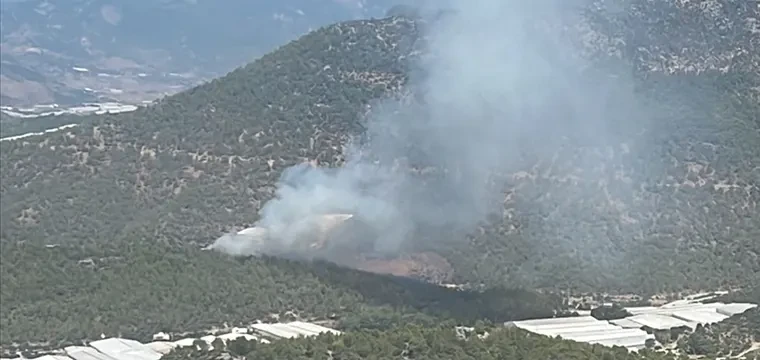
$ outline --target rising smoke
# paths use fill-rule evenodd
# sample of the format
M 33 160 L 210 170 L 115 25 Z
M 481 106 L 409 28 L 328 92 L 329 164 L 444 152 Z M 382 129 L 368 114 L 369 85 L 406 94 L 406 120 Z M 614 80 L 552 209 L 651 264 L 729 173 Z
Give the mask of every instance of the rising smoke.
M 583 56 L 578 40 L 565 25 L 576 20 L 569 0 L 534 1 L 512 0 L 485 0 L 481 1 L 453 1 L 446 6 L 454 11 L 426 24 L 426 55 L 414 65 L 423 71 L 413 77 L 410 85 L 421 99 L 410 105 L 384 101 L 367 120 L 365 140 L 347 145 L 345 165 L 337 169 L 325 169 L 301 165 L 285 170 L 275 197 L 262 208 L 256 226 L 268 229 L 267 236 L 227 236 L 218 240 L 214 248 L 233 254 L 249 254 L 293 247 L 314 225 L 307 220 L 318 214 L 339 213 L 353 214 L 376 231 L 375 251 L 391 254 L 416 236 L 421 228 L 447 227 L 454 233 L 467 233 L 500 207 L 504 199 L 502 184 L 505 176 L 520 166 L 555 152 L 568 137 L 579 136 L 581 141 L 603 144 L 613 137 L 608 118 L 611 112 L 634 115 L 633 94 L 627 90 L 628 81 L 621 76 L 613 80 L 592 74 L 593 64 Z

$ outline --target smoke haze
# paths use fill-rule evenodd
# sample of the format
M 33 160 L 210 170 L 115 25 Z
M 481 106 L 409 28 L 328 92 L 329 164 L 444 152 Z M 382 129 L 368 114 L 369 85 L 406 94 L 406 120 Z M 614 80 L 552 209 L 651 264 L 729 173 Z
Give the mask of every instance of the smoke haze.
M 630 81 L 624 77 L 612 78 L 594 73 L 592 63 L 583 57 L 579 41 L 565 25 L 574 21 L 568 0 L 544 1 L 485 0 L 481 1 L 453 1 L 446 5 L 454 12 L 426 25 L 426 55 L 414 65 L 421 70 L 413 75 L 410 86 L 419 98 L 410 105 L 389 101 L 379 103 L 366 121 L 367 135 L 346 147 L 344 166 L 335 170 L 300 165 L 286 170 L 277 189 L 277 196 L 263 207 L 256 225 L 269 229 L 268 245 L 287 249 L 312 226 L 302 220 L 318 214 L 349 213 L 361 219 L 379 234 L 373 246 L 377 252 L 392 253 L 418 236 L 420 229 L 445 227 L 455 234 L 470 232 L 492 213 L 502 213 L 504 182 L 518 169 L 539 159 L 549 158 L 566 143 L 592 146 L 612 144 L 632 121 L 640 121 L 644 116 L 637 106 Z M 257 245 L 233 243 L 228 236 L 218 241 L 215 248 L 234 254 L 255 253 Z M 593 160 L 580 158 L 574 162 L 578 167 L 594 166 Z

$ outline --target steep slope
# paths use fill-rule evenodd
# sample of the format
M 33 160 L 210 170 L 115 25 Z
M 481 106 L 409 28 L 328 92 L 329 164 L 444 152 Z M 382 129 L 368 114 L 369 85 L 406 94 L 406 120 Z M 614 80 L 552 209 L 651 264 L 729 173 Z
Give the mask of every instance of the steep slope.
M 759 197 L 756 166 L 758 133 L 757 120 L 760 110 L 754 100 L 731 95 L 737 83 L 749 79 L 743 75 L 729 76 L 686 76 L 648 79 L 658 83 L 650 90 L 662 96 L 650 106 L 667 106 L 664 117 L 656 117 L 657 125 L 637 143 L 629 141 L 596 156 L 599 166 L 592 172 L 568 177 L 569 170 L 557 171 L 557 164 L 569 164 L 574 154 L 560 151 L 544 163 L 517 175 L 512 190 L 505 199 L 505 220 L 502 224 L 484 227 L 468 246 L 477 247 L 482 255 L 452 264 L 461 271 L 468 267 L 473 273 L 459 279 L 490 278 L 494 281 L 528 281 L 542 287 L 560 283 L 574 283 L 574 279 L 584 279 L 586 288 L 593 289 L 604 283 L 647 291 L 673 290 L 681 286 L 697 288 L 726 286 L 737 281 L 751 284 L 758 279 L 758 249 L 756 245 L 758 216 L 756 210 Z M 534 269 L 548 276 L 541 278 L 525 279 Z M 533 260 L 516 263 L 510 259 L 526 255 Z M 623 169 L 611 170 L 605 164 L 625 164 Z M 454 254 L 465 248 L 459 247 L 451 252 L 449 258 L 462 259 Z M 630 183 L 639 184 L 640 188 L 630 191 Z M 565 260 L 558 262 L 550 254 L 557 254 Z M 511 270 L 497 264 L 511 264 Z
M 586 41 L 597 43 L 596 50 L 608 51 L 617 49 L 634 58 L 639 70 L 659 72 L 670 74 L 685 73 L 697 73 L 713 70 L 724 72 L 740 71 L 749 73 L 756 72 L 760 55 L 757 50 L 760 45 L 760 11 L 756 3 L 730 0 L 666 1 L 638 0 L 620 1 L 595 0 L 588 13 L 592 21 L 588 23 L 589 35 Z
M 20 242 L 96 248 L 134 249 L 157 243 L 170 248 L 207 243 L 233 227 L 249 226 L 264 203 L 274 196 L 275 186 L 284 169 L 303 162 L 315 162 L 324 167 L 342 165 L 349 135 L 362 133 L 367 122 L 358 121 L 379 111 L 373 100 L 392 94 L 414 104 L 415 89 L 407 85 L 416 56 L 424 55 L 425 39 L 419 37 L 426 22 L 400 18 L 339 23 L 313 32 L 224 77 L 163 100 L 153 106 L 128 114 L 93 118 L 91 124 L 42 138 L 0 143 L 0 195 L 2 202 L 0 241 L 9 248 Z M 586 49 L 600 61 L 599 69 L 637 67 L 635 90 L 654 117 L 623 129 L 617 141 L 599 145 L 581 133 L 554 134 L 567 142 L 549 142 L 550 136 L 525 137 L 525 149 L 537 149 L 536 144 L 552 143 L 557 147 L 526 154 L 506 180 L 502 210 L 465 236 L 450 236 L 440 229 L 405 245 L 402 256 L 425 251 L 443 255 L 453 268 L 452 279 L 496 285 L 607 289 L 643 292 L 682 288 L 701 288 L 757 281 L 760 273 L 757 164 L 760 158 L 759 105 L 757 101 L 756 46 L 749 30 L 721 40 L 746 46 L 745 56 L 728 61 L 728 71 L 661 71 L 645 66 L 653 61 L 640 55 L 660 47 L 637 33 L 626 33 L 619 27 L 588 18 L 574 29 L 592 38 Z M 36 274 L 33 279 L 48 284 L 35 261 L 13 262 L 18 253 L 1 251 L 3 271 Z M 645 12 L 633 12 L 619 23 L 677 17 L 685 9 L 653 7 Z M 39 286 L 31 280 L 10 283 L 3 274 L 3 294 L 38 291 Z M 694 23 L 684 29 L 658 28 L 651 30 L 668 40 L 690 32 L 711 30 Z M 13 320 L 15 324 L 41 322 L 41 304 Z M 610 108 L 611 118 L 602 127 L 626 118 L 624 110 Z M 79 284 L 69 291 L 88 293 L 98 284 Z M 688 62 L 707 67 L 697 53 Z M 698 38 L 682 46 L 703 46 Z M 200 256 L 195 250 L 176 257 Z
M 404 321 L 433 321 L 407 312 L 389 310 L 410 306 L 406 299 L 391 305 L 385 302 L 404 293 L 434 296 L 420 308 L 433 309 L 442 297 L 434 287 L 419 288 L 415 283 L 402 282 L 396 290 L 387 288 L 380 293 L 357 293 L 357 285 L 371 284 L 371 276 L 342 272 L 319 279 L 320 267 L 266 261 L 240 262 L 184 244 L 210 241 L 229 228 L 248 224 L 261 202 L 272 193 L 264 187 L 274 183 L 283 167 L 306 158 L 332 159 L 340 154 L 340 144 L 349 130 L 359 131 L 355 118 L 365 101 L 404 80 L 403 68 L 393 61 L 410 50 L 391 47 L 415 31 L 413 22 L 388 20 L 351 22 L 322 29 L 216 81 L 168 99 L 151 108 L 124 115 L 95 118 L 95 125 L 78 128 L 47 138 L 2 143 L 1 197 L 2 201 L 1 247 L 2 343 L 5 349 L 17 343 L 75 341 L 105 333 L 147 337 L 156 331 L 200 331 L 212 326 L 264 318 L 272 312 L 295 310 L 306 317 L 327 317 L 334 313 L 345 320 L 345 327 L 384 327 Z M 452 308 L 471 309 L 458 304 L 478 301 L 464 296 Z M 505 293 L 492 297 L 498 307 L 504 306 Z M 517 296 L 514 305 L 542 302 L 536 299 L 521 301 Z M 334 300 L 336 307 L 310 308 Z M 316 73 L 330 65 L 338 71 Z M 378 33 L 387 35 L 387 41 L 376 38 Z M 551 313 L 552 304 L 539 313 Z M 289 155 L 290 148 L 304 150 Z M 521 309 L 514 316 L 530 313 Z
M 356 117 L 366 102 L 398 86 L 404 79 L 404 66 L 394 61 L 409 50 L 410 44 L 396 47 L 405 37 L 414 35 L 414 23 L 402 20 L 349 22 L 319 30 L 225 77 L 167 99 L 150 108 L 123 115 L 96 118 L 94 125 L 44 139 L 2 143 L 3 242 L 24 239 L 46 242 L 100 242 L 91 236 L 97 232 L 106 238 L 114 238 L 127 227 L 150 228 L 163 240 L 208 242 L 233 225 L 248 225 L 261 203 L 270 197 L 280 172 L 289 165 L 311 159 L 333 164 L 340 156 L 341 146 L 349 134 L 361 130 Z M 51 203 L 50 213 L 67 214 L 57 218 L 48 216 L 30 196 L 42 198 L 69 197 L 55 189 L 37 188 L 28 176 L 43 174 L 63 186 L 87 196 Z M 68 216 L 77 216 L 77 228 L 54 230 Z M 50 162 L 43 160 L 52 155 L 59 158 Z M 114 219 L 98 218 L 106 213 Z M 172 235 L 170 228 L 182 231 Z
M 119 1 L 79 0 L 63 3 L 30 1 L 3 1 L 0 13 L 2 28 L 2 100 L 3 104 L 72 103 L 101 96 L 133 101 L 155 98 L 165 92 L 177 92 L 172 86 L 190 87 L 200 80 L 216 77 L 266 52 L 315 28 L 337 21 L 383 15 L 391 4 L 383 0 L 365 1 L 241 1 L 227 2 L 222 6 L 212 1 Z M 74 67 L 88 69 L 87 73 L 71 69 Z M 110 88 L 118 89 L 120 93 L 110 92 Z

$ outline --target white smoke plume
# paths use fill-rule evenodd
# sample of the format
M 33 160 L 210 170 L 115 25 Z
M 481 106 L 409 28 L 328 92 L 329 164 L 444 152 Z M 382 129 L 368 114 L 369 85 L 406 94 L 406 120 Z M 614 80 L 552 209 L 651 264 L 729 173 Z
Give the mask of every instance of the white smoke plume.
M 248 254 L 262 251 L 261 242 L 287 250 L 313 226 L 303 220 L 319 214 L 338 213 L 354 214 L 379 234 L 374 241 L 375 251 L 392 253 L 414 238 L 416 229 L 446 227 L 455 232 L 467 232 L 501 206 L 504 197 L 500 183 L 508 173 L 531 159 L 543 157 L 560 147 L 560 139 L 571 132 L 595 143 L 605 143 L 614 136 L 608 117 L 612 112 L 631 118 L 639 116 L 627 79 L 598 77 L 586 73 L 594 66 L 581 56 L 582 50 L 566 27 L 571 1 L 482 0 L 478 1 L 453 1 L 447 4 L 452 13 L 428 23 L 425 33 L 428 53 L 416 66 L 422 71 L 410 81 L 422 100 L 412 105 L 383 102 L 367 120 L 365 141 L 347 147 L 346 162 L 340 169 L 325 169 L 299 165 L 284 172 L 275 197 L 262 208 L 257 226 L 268 229 L 267 241 L 248 235 L 248 242 L 224 236 L 213 247 L 234 254 Z M 432 173 L 424 176 L 418 175 L 408 169 Z

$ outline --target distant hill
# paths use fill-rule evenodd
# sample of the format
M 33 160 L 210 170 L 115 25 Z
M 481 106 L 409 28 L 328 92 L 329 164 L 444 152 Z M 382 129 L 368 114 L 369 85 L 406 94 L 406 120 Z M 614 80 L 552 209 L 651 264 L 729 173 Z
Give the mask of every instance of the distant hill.
M 261 1 L 237 1 L 220 3 L 206 0 L 121 1 L 79 0 L 60 2 L 17 1 L 3 1 L 1 10 L 2 36 L 0 43 L 2 55 L 2 100 L 3 104 L 72 103 L 107 98 L 136 102 L 190 87 L 201 81 L 219 76 L 311 30 L 337 21 L 381 16 L 395 3 L 383 0 Z M 88 69 L 86 74 L 73 68 Z
M 564 23 L 525 22 L 539 31 L 563 30 L 582 43 L 583 54 L 562 54 L 569 64 L 581 57 L 593 60 L 587 69 L 545 69 L 535 61 L 532 70 L 511 75 L 524 87 L 490 105 L 445 109 L 476 122 L 500 114 L 498 107 L 549 86 L 556 75 L 589 87 L 598 81 L 614 92 L 581 97 L 577 102 L 608 102 L 591 124 L 573 112 L 572 90 L 556 86 L 557 96 L 543 97 L 530 115 L 541 127 L 534 130 L 528 120 L 508 132 L 481 134 L 462 125 L 451 131 L 454 144 L 472 145 L 460 139 L 477 135 L 495 145 L 501 137 L 516 141 L 509 172 L 485 174 L 505 183 L 488 202 L 499 204 L 465 234 L 427 222 L 389 255 L 357 253 L 354 258 L 335 259 L 356 267 L 423 277 L 434 272 L 436 280 L 496 286 L 648 293 L 669 290 L 724 287 L 757 283 L 760 272 L 760 223 L 758 177 L 760 149 L 758 50 L 752 19 L 758 11 L 746 2 L 656 3 L 641 0 L 627 9 L 592 7 L 569 13 Z M 308 161 L 335 168 L 345 164 L 349 143 L 381 134 L 365 132 L 374 115 L 410 112 L 409 121 L 436 119 L 417 112 L 436 89 L 414 86 L 414 81 L 437 75 L 420 65 L 447 54 L 426 52 L 433 42 L 425 33 L 439 21 L 459 21 L 455 10 L 432 19 L 399 17 L 343 22 L 316 30 L 227 75 L 128 114 L 95 117 L 89 124 L 43 137 L 0 143 L 2 302 L 16 310 L 3 313 L 3 336 L 27 335 L 53 311 L 76 329 L 75 316 L 96 293 L 103 310 L 123 284 L 158 295 L 162 286 L 182 303 L 226 305 L 216 297 L 190 296 L 179 283 L 212 262 L 219 267 L 194 288 L 216 294 L 228 288 L 231 298 L 255 289 L 264 271 L 278 272 L 278 282 L 253 302 L 272 301 L 272 308 L 289 308 L 297 298 L 310 305 L 324 291 L 339 299 L 352 286 L 323 287 L 326 281 L 301 282 L 310 265 L 266 265 L 252 279 L 240 280 L 242 267 L 197 249 L 227 231 L 252 225 L 263 205 L 275 196 L 276 186 L 285 169 Z M 456 185 L 436 196 L 436 180 L 466 183 L 468 174 L 456 177 L 454 168 L 425 164 L 426 155 L 456 147 L 426 149 L 425 136 L 409 137 L 420 141 L 397 147 L 412 159 L 383 159 L 431 187 L 410 198 L 439 200 L 442 209 L 476 208 Z M 109 270 L 84 282 L 56 280 L 74 260 L 123 256 L 130 265 L 105 263 Z M 501 61 L 522 61 L 487 56 L 491 48 L 474 42 L 467 47 L 474 53 L 456 52 L 447 56 L 481 59 L 491 66 L 472 77 L 484 83 L 497 76 Z M 96 319 L 104 329 L 121 328 L 129 316 L 118 312 L 148 306 L 137 296 L 131 304 L 108 305 L 113 317 Z M 161 326 L 187 327 L 187 312 L 201 311 L 197 304 L 162 312 Z M 438 88 L 450 91 L 479 90 L 477 81 L 459 81 L 460 87 Z M 200 317 L 197 325 L 228 319 L 221 311 Z M 44 246 L 73 248 L 72 255 L 48 255 Z M 271 307 L 239 312 L 253 318 Z M 546 77 L 530 82 L 531 75 L 544 69 Z M 294 287 L 316 289 L 283 296 Z M 636 94 L 635 107 L 620 94 Z M 51 304 L 48 289 L 55 289 L 57 305 Z M 150 321 L 144 318 L 129 324 L 135 328 Z M 704 48 L 723 56 L 706 58 Z M 597 129 L 612 129 L 602 140 Z M 400 102 L 377 103 L 390 96 Z M 497 86 L 482 91 L 487 99 Z M 400 309 L 393 321 L 404 321 Z M 482 159 L 473 152 L 470 163 Z

